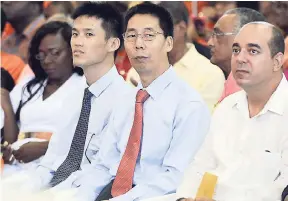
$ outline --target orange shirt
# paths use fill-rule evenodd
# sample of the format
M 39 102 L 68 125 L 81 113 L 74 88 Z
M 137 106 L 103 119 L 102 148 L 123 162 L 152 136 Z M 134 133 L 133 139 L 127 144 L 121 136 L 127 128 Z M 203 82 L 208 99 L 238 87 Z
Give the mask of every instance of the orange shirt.
M 21 73 L 24 68 L 25 64 L 21 58 L 15 55 L 9 54 L 2 51 L 1 52 L 1 67 L 8 71 L 13 78 L 16 84 L 18 81 L 19 77 Z
M 127 74 L 131 67 L 131 65 L 128 57 L 124 48 L 120 50 L 119 49 L 115 62 L 115 64 L 119 74 L 125 79 L 126 79 Z
M 21 57 L 24 61 L 25 62 L 27 62 L 28 52 L 30 41 L 38 28 L 45 23 L 45 19 L 43 15 L 41 15 L 28 25 L 20 36 L 15 34 L 15 32 L 5 38 L 2 38 L 1 45 L 1 50 L 11 54 L 14 54 Z
M 221 97 L 219 101 L 220 102 L 225 98 L 230 95 L 235 93 L 243 89 L 239 87 L 236 82 L 232 74 L 232 72 L 231 72 L 228 77 L 226 81 L 224 86 L 224 90 Z
M 14 30 L 11 24 L 7 22 L 4 28 L 2 35 L 2 40 L 6 39 L 7 37 L 14 33 Z

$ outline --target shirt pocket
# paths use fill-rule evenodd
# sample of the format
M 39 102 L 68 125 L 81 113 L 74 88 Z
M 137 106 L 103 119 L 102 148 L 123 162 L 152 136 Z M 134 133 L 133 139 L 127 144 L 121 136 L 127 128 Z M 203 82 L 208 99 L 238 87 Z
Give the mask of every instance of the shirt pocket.
M 93 158 L 98 152 L 100 148 L 101 140 L 101 133 L 91 133 L 91 134 L 87 136 L 87 147 L 84 154 L 89 163 L 91 163 L 91 162 Z
M 255 154 L 251 161 L 251 174 L 250 174 L 253 179 L 253 180 L 258 181 L 259 184 L 270 183 L 275 181 L 281 174 L 280 170 L 281 168 L 281 155 L 280 153 L 274 152 L 268 150 L 264 150 Z

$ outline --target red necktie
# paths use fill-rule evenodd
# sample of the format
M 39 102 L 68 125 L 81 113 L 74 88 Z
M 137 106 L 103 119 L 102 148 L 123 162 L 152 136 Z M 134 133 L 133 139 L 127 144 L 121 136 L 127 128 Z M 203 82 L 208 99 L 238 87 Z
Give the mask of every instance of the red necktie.
M 111 191 L 112 196 L 115 197 L 127 193 L 132 187 L 134 173 L 137 159 L 139 154 L 141 138 L 143 130 L 143 103 L 148 99 L 149 95 L 147 91 L 143 90 L 139 90 L 136 97 L 135 109 L 134 120 L 133 124 L 125 151 L 118 168 L 117 172 Z

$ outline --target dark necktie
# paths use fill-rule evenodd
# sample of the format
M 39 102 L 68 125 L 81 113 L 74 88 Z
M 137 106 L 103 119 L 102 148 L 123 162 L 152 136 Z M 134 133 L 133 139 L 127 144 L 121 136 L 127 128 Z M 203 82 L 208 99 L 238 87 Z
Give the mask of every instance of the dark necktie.
M 81 112 L 75 132 L 73 138 L 68 155 L 67 156 L 63 163 L 59 166 L 49 184 L 53 187 L 57 185 L 68 178 L 72 173 L 78 170 L 79 170 L 82 160 L 84 149 L 87 134 L 89 119 L 91 108 L 91 99 L 93 95 L 86 87 L 85 91 L 82 104 Z M 64 143 L 66 142 L 61 142 Z

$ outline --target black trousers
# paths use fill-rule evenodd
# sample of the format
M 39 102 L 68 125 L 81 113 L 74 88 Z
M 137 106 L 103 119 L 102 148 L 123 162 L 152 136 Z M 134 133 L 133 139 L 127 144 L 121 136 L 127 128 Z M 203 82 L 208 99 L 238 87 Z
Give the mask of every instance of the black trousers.
M 99 196 L 95 199 L 95 201 L 99 201 L 108 200 L 114 197 L 111 194 L 112 187 L 114 182 L 114 180 L 112 180 L 108 185 L 104 187 L 104 189 L 100 192 Z M 133 183 L 132 187 L 136 186 Z

